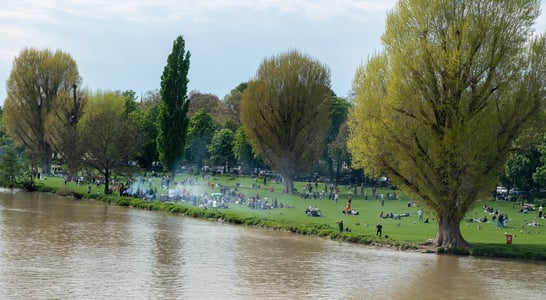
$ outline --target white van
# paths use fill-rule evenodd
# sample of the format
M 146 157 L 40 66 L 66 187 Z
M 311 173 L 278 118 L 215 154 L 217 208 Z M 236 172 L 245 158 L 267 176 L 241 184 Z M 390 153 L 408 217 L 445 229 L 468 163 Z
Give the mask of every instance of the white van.
M 497 186 L 496 191 L 497 194 L 501 194 L 503 195 L 508 194 L 508 189 L 505 187 L 501 186 Z

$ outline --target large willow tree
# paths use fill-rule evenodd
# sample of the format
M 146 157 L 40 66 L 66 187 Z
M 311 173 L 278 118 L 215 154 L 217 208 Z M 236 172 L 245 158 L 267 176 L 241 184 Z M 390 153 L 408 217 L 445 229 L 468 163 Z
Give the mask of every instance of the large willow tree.
M 310 170 L 323 152 L 329 121 L 330 72 L 328 68 L 319 62 L 296 51 L 291 51 L 265 60 L 259 67 L 255 78 L 248 83 L 248 87 L 243 92 L 241 103 L 241 121 L 249 142 L 269 166 L 284 177 L 284 192 L 291 193 L 293 189 L 293 181 L 296 175 Z
M 62 99 L 69 99 L 74 85 L 80 85 L 81 81 L 76 63 L 70 55 L 59 50 L 53 52 L 48 49 L 42 50 L 28 48 L 23 50 L 14 60 L 13 67 L 7 82 L 7 97 L 4 105 L 4 122 L 7 132 L 17 144 L 24 146 L 36 161 L 40 161 L 42 170 L 46 174 L 50 173 L 51 159 L 53 151 L 51 141 L 48 137 L 49 133 L 46 129 L 49 119 L 57 117 L 53 113 L 59 111 L 67 102 Z
M 69 174 L 73 181 L 77 179 L 83 153 L 81 147 L 75 147 L 80 144 L 77 126 L 83 116 L 87 97 L 86 93 L 81 91 L 77 93 L 77 87 L 74 83 L 72 94 L 67 93 L 63 93 L 57 96 L 56 103 L 51 112 L 46 123 L 46 134 L 47 140 L 50 144 L 55 152 L 58 153 L 67 167 Z
M 384 172 L 401 188 L 415 196 L 435 212 L 439 228 L 434 241 L 435 245 L 445 247 L 467 247 L 471 245 L 461 236 L 460 222 L 476 200 L 495 185 L 512 142 L 530 122 L 542 112 L 546 93 L 546 50 L 544 36 L 534 37 L 532 27 L 540 11 L 540 0 L 456 0 L 406 0 L 399 2 L 387 16 L 385 32 L 383 36 L 384 50 L 368 59 L 367 64 L 358 69 L 354 80 L 355 106 L 350 117 L 351 138 L 348 144 L 356 165 L 377 173 Z

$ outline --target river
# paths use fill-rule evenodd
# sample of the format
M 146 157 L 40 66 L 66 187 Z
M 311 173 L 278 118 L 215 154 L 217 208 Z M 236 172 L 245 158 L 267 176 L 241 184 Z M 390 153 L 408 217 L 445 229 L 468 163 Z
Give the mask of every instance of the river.
M 116 206 L 89 200 L 74 200 L 49 194 L 17 192 L 0 190 L 0 299 L 483 299 L 538 299 L 546 297 L 546 263 L 509 260 L 446 256 L 378 249 L 324 239 L 195 219 L 180 216 Z

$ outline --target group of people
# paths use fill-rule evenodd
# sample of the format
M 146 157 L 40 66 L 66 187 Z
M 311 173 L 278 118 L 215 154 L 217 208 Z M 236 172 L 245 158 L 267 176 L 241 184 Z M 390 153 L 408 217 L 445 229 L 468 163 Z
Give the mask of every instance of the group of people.
M 352 196 L 349 196 L 344 208 L 342 211 L 342 214 L 347 215 L 359 215 L 358 211 L 352 208 Z M 379 216 L 382 219 L 400 219 L 403 217 L 409 217 L 411 213 L 396 214 L 392 212 L 386 213 L 386 214 L 382 211 Z M 418 222 L 429 223 L 428 218 L 424 219 L 424 211 L 421 207 L 416 213 L 418 217 Z M 376 236 L 382 236 L 383 226 L 380 224 L 376 224 Z M 343 229 L 343 219 L 337 222 L 340 232 L 347 231 L 347 228 Z M 372 193 L 378 198 L 385 198 L 380 196 L 375 189 Z M 407 207 L 414 207 L 417 205 L 413 202 L 409 202 Z M 368 192 L 365 192 L 366 197 Z
M 385 215 L 383 211 L 382 210 L 379 216 L 379 217 L 383 219 L 394 219 L 398 220 L 402 218 L 403 217 L 407 217 L 410 215 L 409 213 L 395 214 L 391 212 L 390 212 L 386 214 Z M 421 216 L 422 218 L 422 215 Z
M 340 220 L 336 222 L 338 224 L 339 230 L 340 233 L 345 232 L 351 232 L 351 229 L 348 227 L 344 227 L 344 223 L 343 220 Z M 381 224 L 377 224 L 376 227 L 376 236 L 382 237 L 382 231 L 383 227 Z
M 348 227 L 344 227 L 344 225 L 343 220 L 342 220 L 335 222 L 337 223 L 339 227 L 339 231 L 340 233 L 345 232 L 351 232 L 351 229 Z
M 349 196 L 348 199 L 347 204 L 346 202 L 345 207 L 342 211 L 342 214 L 347 215 L 359 215 L 359 212 L 356 210 L 351 208 L 352 202 L 352 196 Z M 343 220 L 340 220 L 336 222 L 338 224 L 340 233 L 345 232 L 349 232 L 352 230 L 348 227 L 343 228 L 345 227 L 344 226 Z M 383 227 L 381 224 L 377 224 L 376 227 L 376 236 L 382 236 L 382 231 Z
M 356 210 L 351 208 L 352 202 L 352 196 L 349 196 L 348 201 L 345 205 L 345 208 L 342 210 L 342 214 L 351 215 L 359 215 L 359 212 Z
M 307 216 L 311 216 L 316 217 L 322 216 L 322 212 L 318 207 L 314 206 L 308 206 L 310 207 L 306 208 L 305 213 Z
M 491 217 L 491 223 L 496 224 L 497 228 L 501 229 L 502 228 L 506 228 L 509 219 L 507 214 L 505 214 L 501 213 L 498 209 L 494 209 L 493 207 L 489 206 L 486 204 L 483 208 L 484 213 L 489 214 Z M 472 219 L 472 222 L 482 223 L 486 223 L 489 221 L 486 215 L 485 217 L 484 215 L 483 219 L 476 218 Z

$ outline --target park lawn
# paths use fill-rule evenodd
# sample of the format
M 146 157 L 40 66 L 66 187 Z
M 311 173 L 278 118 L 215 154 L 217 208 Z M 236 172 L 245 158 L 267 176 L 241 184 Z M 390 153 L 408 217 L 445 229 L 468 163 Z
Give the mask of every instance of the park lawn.
M 211 189 L 208 184 L 212 182 L 233 189 L 238 184 L 238 190 L 248 197 L 259 195 L 263 200 L 266 196 L 270 202 L 275 198 L 286 207 L 267 210 L 256 210 L 236 204 L 230 204 L 229 208 L 220 210 L 279 223 L 299 225 L 319 225 L 338 232 L 338 221 L 343 220 L 345 227 L 349 227 L 352 231 L 343 233 L 344 236 L 368 236 L 379 241 L 387 239 L 392 241 L 413 243 L 417 244 L 434 238 L 438 228 L 433 213 L 425 208 L 424 219 L 429 219 L 429 223 L 418 222 L 417 212 L 420 206 L 408 207 L 409 198 L 400 192 L 387 188 L 379 188 L 378 192 L 385 195 L 384 206 L 372 196 L 372 188 L 366 188 L 369 200 L 365 200 L 359 187 L 356 194 L 345 186 L 340 186 L 340 194 L 338 203 L 327 199 L 304 199 L 298 194 L 284 194 L 282 183 L 268 182 L 264 185 L 263 178 L 224 176 L 216 176 L 207 178 L 192 176 L 198 183 L 188 186 L 193 192 L 218 192 L 218 188 Z M 506 233 L 513 234 L 513 245 L 546 246 L 546 220 L 537 219 L 537 211 L 526 214 L 519 214 L 519 203 L 489 200 L 476 201 L 475 206 L 467 215 L 461 225 L 461 230 L 464 238 L 472 244 L 489 244 L 506 246 Z M 55 189 L 69 189 L 83 195 L 87 194 L 87 185 L 78 185 L 69 182 L 65 187 L 62 177 L 50 177 L 45 180 L 38 181 L 38 185 L 44 185 Z M 508 228 L 498 229 L 496 224 L 491 223 L 491 216 L 483 212 L 484 203 L 509 216 Z M 359 211 L 359 215 L 345 215 L 341 213 L 350 194 L 353 198 L 352 208 Z M 305 209 L 309 206 L 316 206 L 323 212 L 323 217 L 312 217 L 305 215 Z M 380 212 L 398 214 L 409 213 L 408 217 L 397 219 L 379 219 Z M 160 187 L 160 178 L 153 178 L 152 186 L 161 194 L 167 193 Z M 104 186 L 91 185 L 91 194 L 102 194 Z M 489 223 L 474 223 L 467 221 L 474 218 L 483 218 L 485 214 L 489 220 Z M 376 238 L 376 226 L 379 222 L 383 227 L 383 238 Z M 296 182 L 295 186 L 301 193 L 306 182 Z M 386 194 L 397 193 L 397 200 L 387 199 Z M 177 177 L 178 181 L 191 177 L 185 173 Z M 541 224 L 541 226 L 526 226 L 533 220 Z M 252 183 L 260 185 L 260 188 L 252 188 Z M 324 189 L 324 183 L 319 183 L 319 189 Z M 272 193 L 269 189 L 270 185 L 275 189 Z
M 546 245 L 546 219 L 538 219 L 538 211 L 533 211 L 527 214 L 519 213 L 520 207 L 519 202 L 512 202 L 487 200 L 477 202 L 475 208 L 470 211 L 461 226 L 461 230 L 464 237 L 472 243 L 493 243 L 506 244 L 506 234 L 513 234 L 513 244 L 536 245 Z M 499 209 L 500 212 L 508 215 L 509 220 L 506 228 L 498 229 L 496 225 L 490 222 L 481 224 L 468 222 L 470 218 L 482 218 L 485 214 L 490 221 L 492 217 L 485 213 L 482 208 L 485 203 L 495 209 Z M 540 224 L 540 226 L 528 226 L 533 221 Z

